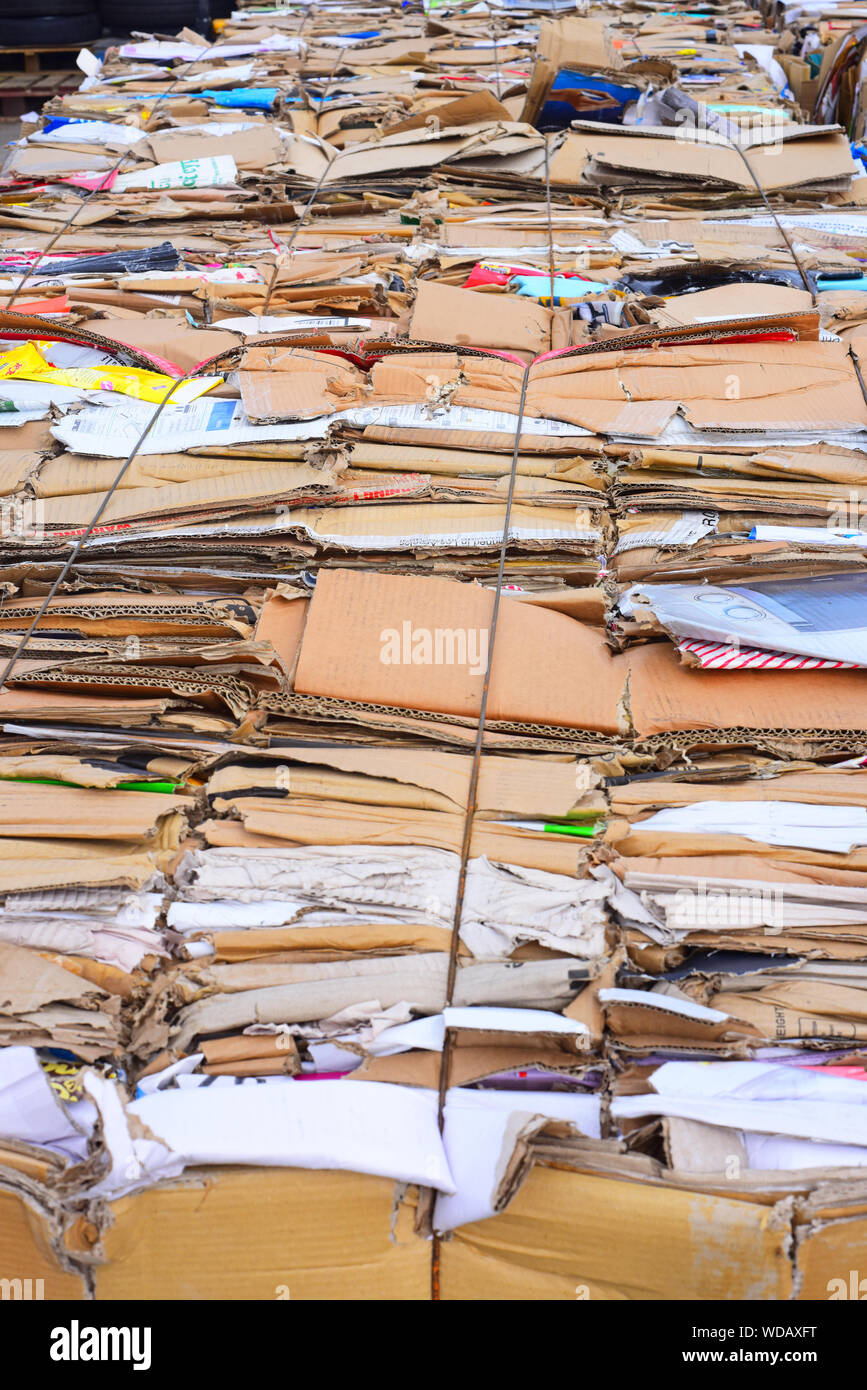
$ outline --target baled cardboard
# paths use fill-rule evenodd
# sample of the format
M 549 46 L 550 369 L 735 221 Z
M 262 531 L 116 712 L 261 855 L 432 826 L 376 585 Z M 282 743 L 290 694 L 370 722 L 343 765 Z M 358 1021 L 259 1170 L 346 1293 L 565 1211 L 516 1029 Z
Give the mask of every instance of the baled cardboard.
M 296 671 L 295 688 L 302 694 L 359 699 L 411 709 L 434 709 L 446 714 L 478 714 L 486 663 L 480 658 L 489 635 L 493 596 L 478 588 L 454 585 L 448 581 L 365 575 L 336 570 L 322 573 L 313 598 Z M 559 725 L 617 733 L 624 728 L 620 671 L 599 634 L 563 615 L 502 602 L 488 708 L 489 718 Z M 461 656 L 459 634 L 464 636 L 463 664 L 436 664 L 435 633 L 454 633 L 454 654 Z M 419 631 L 415 651 L 430 660 L 414 661 L 412 632 Z M 544 669 L 549 672 L 541 688 L 533 673 Z M 549 665 L 552 648 L 559 652 L 556 667 Z M 441 639 L 442 655 L 446 655 L 445 637 Z M 409 625 L 409 644 L 402 642 Z

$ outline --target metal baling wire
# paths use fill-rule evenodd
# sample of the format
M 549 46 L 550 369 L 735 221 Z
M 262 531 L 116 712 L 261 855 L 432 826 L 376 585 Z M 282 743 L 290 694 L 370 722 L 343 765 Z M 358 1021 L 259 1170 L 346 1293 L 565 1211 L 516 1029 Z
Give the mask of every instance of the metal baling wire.
M 96 511 L 83 534 L 76 543 L 26 632 L 22 636 L 0 677 L 0 692 L 4 688 L 14 668 L 63 581 L 70 572 L 143 443 L 178 387 L 192 378 L 193 373 L 188 373 L 174 381 L 171 387 L 150 417 L 132 449 L 110 486 L 104 494 Z M 72 215 L 51 239 L 21 280 L 7 306 L 9 307 L 29 277 L 91 199 L 106 191 L 101 186 L 94 190 L 77 206 Z M 171 94 L 180 79 L 180 74 L 171 86 L 154 102 L 154 107 L 143 128 L 147 128 L 161 102 Z M 210 53 L 221 46 L 222 40 L 206 46 L 202 51 Z M 115 166 L 116 171 L 129 155 L 128 151 L 123 153 Z M 200 62 L 202 58 L 198 57 L 184 65 L 182 71 Z
M 851 341 L 848 348 L 848 354 L 852 361 L 855 370 L 856 376 L 865 406 L 867 406 L 867 386 L 863 377 L 861 368 L 860 359 Z
M 112 191 L 104 187 L 105 180 L 118 173 L 125 160 L 131 157 L 132 151 L 128 149 L 121 154 L 113 167 L 105 173 L 96 188 L 92 189 L 76 206 L 70 216 L 53 235 L 32 264 L 27 270 L 12 293 L 6 300 L 5 309 L 10 310 L 24 286 L 54 246 L 73 224 L 83 209 L 95 198 Z M 200 56 L 182 65 L 175 79 L 166 91 L 160 94 L 155 100 L 150 114 L 146 119 L 141 129 L 147 131 L 161 104 L 174 92 L 187 69 L 202 61 Z M 222 45 L 228 46 L 228 42 L 221 39 L 203 47 L 202 53 L 211 53 Z
M 501 599 L 508 537 L 516 483 L 521 436 L 530 371 L 532 367 L 531 362 L 524 369 L 520 394 L 502 533 L 499 552 L 496 582 L 489 634 L 487 663 L 482 689 L 465 818 L 458 889 L 453 924 L 453 931 L 446 991 L 447 1002 L 451 1003 L 456 975 L 458 941 L 472 828 L 472 816 L 475 810 L 483 738 Z
M 313 206 L 327 176 L 340 152 L 335 148 L 320 176 L 293 230 L 289 240 L 275 258 L 275 263 L 271 274 L 261 315 L 263 318 L 267 315 L 273 291 L 276 286 L 277 276 L 286 256 L 290 256 L 296 239 Z M 327 96 L 338 66 L 349 49 L 342 49 L 338 52 L 319 101 L 320 110 Z M 272 240 L 278 241 L 272 232 Z
M 502 102 L 502 93 L 501 72 L 499 54 L 498 27 L 498 18 L 495 16 L 493 20 L 492 31 L 497 88 L 497 99 Z
M 61 584 L 74 565 L 80 553 L 99 521 L 113 495 L 136 456 L 141 446 L 175 391 L 179 386 L 193 377 L 194 373 L 189 373 L 174 381 L 170 389 L 150 417 L 132 449 L 109 488 L 104 494 L 98 508 L 83 534 L 76 543 L 27 630 L 23 635 L 6 665 L 0 680 L 0 692 L 4 688 L 13 669 L 57 592 Z
M 521 430 L 531 363 L 525 369 L 519 406 L 502 539 L 500 549 L 494 605 L 490 630 L 488 658 L 474 748 L 461 854 L 456 902 L 449 956 L 446 995 L 446 1006 L 452 1001 L 457 970 L 457 955 L 473 821 L 476 804 L 484 728 L 503 577 L 510 515 L 516 480 Z M 816 299 L 796 252 L 772 208 L 743 150 L 733 142 L 729 142 L 740 154 L 769 212 L 783 237 L 814 304 Z M 441 1054 L 438 1090 L 438 1125 L 442 1134 L 452 1048 L 452 1034 L 446 1029 Z M 551 298 L 553 306 L 553 230 L 550 189 L 548 140 L 545 144 L 546 194 L 549 231 L 549 262 L 551 270 Z M 434 1231 L 432 1248 L 431 1293 L 433 1301 L 440 1301 L 440 1239 Z M 867 391 L 857 355 L 850 346 L 849 351 L 866 405 Z
M 457 974 L 457 962 L 468 865 L 477 800 L 479 777 L 488 699 L 503 582 L 510 521 L 516 483 L 522 429 L 531 363 L 524 368 L 515 432 L 490 628 L 486 669 L 481 695 L 480 709 L 472 757 L 449 955 L 445 1001 L 446 1007 L 452 1003 Z M 451 1032 L 445 1029 L 438 1078 L 438 1125 L 441 1135 L 444 1128 L 444 1115 L 453 1046 Z M 555 263 L 550 178 L 549 139 L 544 134 L 546 204 L 549 254 L 550 300 L 553 309 Z M 432 1242 L 431 1295 L 433 1301 L 440 1301 L 440 1239 L 434 1230 Z
M 497 574 L 497 579 L 489 639 L 488 658 L 473 754 L 461 852 L 455 908 L 450 946 L 445 1003 L 451 1005 L 456 980 L 460 930 L 474 817 L 476 806 L 485 721 L 504 571 L 510 517 L 516 482 L 521 433 L 531 364 L 525 368 L 521 392 Z M 441 1134 L 444 1126 L 444 1115 L 453 1043 L 450 1031 L 445 1029 L 438 1081 L 438 1123 Z M 545 135 L 546 206 L 549 238 L 549 268 L 551 280 L 551 304 L 554 299 L 554 261 L 553 218 L 551 200 L 549 143 Z M 440 1300 L 440 1240 L 434 1231 L 432 1252 L 431 1283 L 432 1299 Z M 764 196 L 748 162 L 744 159 L 760 192 Z M 867 403 L 867 392 L 858 371 L 859 379 Z M 803 279 L 803 269 L 797 263 Z
M 805 289 L 810 295 L 814 307 L 817 302 L 816 292 L 811 286 L 803 266 L 796 252 L 789 236 L 771 205 L 763 188 L 743 148 L 734 141 L 723 137 L 726 143 L 739 154 L 756 188 L 786 245 L 798 271 Z
M 0 692 L 4 687 L 13 669 L 66 576 L 70 571 L 147 436 L 177 388 L 192 377 L 192 372 L 175 381 L 148 421 L 130 453 L 100 503 L 84 534 L 79 538 L 26 632 L 12 654 L 0 678 Z M 54 236 L 20 282 L 16 295 L 44 257 L 91 198 L 104 191 L 101 187 L 95 190 L 77 206 L 72 216 Z M 293 234 L 292 241 L 312 205 L 329 163 Z M 178 78 L 172 86 L 158 98 L 147 124 L 153 119 L 158 103 L 166 99 L 177 85 Z M 329 77 L 326 92 L 341 57 L 340 52 Z M 206 46 L 209 53 L 219 47 L 222 41 Z M 184 66 L 189 67 L 202 60 L 198 57 Z M 125 152 L 115 167 L 119 167 L 129 153 Z
M 499 556 L 493 606 L 489 630 L 488 653 L 471 765 L 450 945 L 445 996 L 445 1007 L 452 1003 L 457 974 L 457 962 L 468 865 L 477 800 L 482 749 L 502 590 L 510 521 L 515 489 L 526 398 L 532 362 L 524 368 L 519 402 Z M 441 1135 L 444 1128 L 444 1115 L 452 1048 L 451 1033 L 446 1029 L 440 1059 L 438 1083 L 438 1126 Z M 432 1240 L 431 1295 L 434 1302 L 440 1299 L 440 1241 L 435 1231 Z
M 276 286 L 277 277 L 286 257 L 291 257 L 294 243 L 312 208 L 326 178 L 337 156 L 336 150 L 329 159 L 318 180 L 316 185 L 295 226 L 289 240 L 276 255 L 261 313 L 263 318 L 267 315 L 273 291 Z M 277 242 L 276 236 L 272 233 L 272 239 Z
M 553 218 L 551 200 L 550 169 L 550 157 L 549 138 L 547 133 L 544 134 L 546 208 L 547 219 L 550 293 L 550 308 L 554 309 L 555 261 Z
M 795 250 L 790 237 L 780 221 L 767 196 L 743 148 L 734 141 L 720 134 L 719 138 L 721 143 L 736 151 L 742 160 L 768 212 L 775 224 L 794 262 L 806 291 L 810 294 L 813 305 L 817 302 L 816 292 L 811 286 L 803 266 Z M 550 215 L 550 191 L 549 193 L 549 217 Z M 546 162 L 546 179 L 547 177 L 547 160 Z

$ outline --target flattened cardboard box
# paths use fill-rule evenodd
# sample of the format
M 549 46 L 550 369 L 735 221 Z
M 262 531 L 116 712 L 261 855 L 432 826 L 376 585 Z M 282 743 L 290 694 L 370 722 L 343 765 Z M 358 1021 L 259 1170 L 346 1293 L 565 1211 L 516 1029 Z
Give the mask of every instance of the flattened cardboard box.
M 234 1168 L 193 1170 L 185 1177 L 111 1203 L 103 1231 L 80 1219 L 60 1235 L 56 1213 L 5 1182 L 0 1185 L 0 1244 L 4 1262 L 44 1282 L 45 1299 L 63 1301 L 81 1299 L 427 1301 L 431 1295 L 431 1244 L 415 1231 L 416 1199 L 385 1179 L 327 1171 Z M 867 1236 L 867 1214 L 856 1199 L 823 1203 L 819 1194 L 801 1201 L 779 1193 L 726 1195 L 535 1165 L 505 1212 L 460 1228 L 440 1246 L 439 1288 L 442 1301 L 643 1300 L 826 1300 L 835 1276 L 856 1267 Z
M 0 1184 L 0 1249 L 4 1266 L 44 1280 L 45 1299 L 196 1300 L 426 1300 L 430 1290 L 430 1244 L 415 1232 L 416 1198 L 388 1179 L 341 1172 L 294 1169 L 195 1169 L 183 1178 L 110 1203 L 102 1230 L 84 1220 L 61 1237 L 49 1214 Z
M 296 667 L 295 690 L 301 694 L 360 700 L 456 715 L 479 714 L 494 595 L 481 587 L 442 580 L 331 570 L 319 574 Z M 501 604 L 488 708 L 488 718 L 592 729 L 615 734 L 623 729 L 621 669 L 610 655 L 602 633 L 561 614 L 504 600 Z M 437 662 L 436 632 L 441 633 L 441 657 Z

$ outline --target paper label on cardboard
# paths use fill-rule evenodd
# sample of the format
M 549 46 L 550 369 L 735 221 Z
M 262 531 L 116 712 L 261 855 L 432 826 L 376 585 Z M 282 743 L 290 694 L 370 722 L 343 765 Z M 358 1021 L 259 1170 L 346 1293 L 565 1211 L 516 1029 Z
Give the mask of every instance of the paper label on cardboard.
M 201 159 L 197 158 L 168 162 L 143 171 L 118 176 L 113 185 L 115 193 L 141 189 L 146 190 L 211 187 L 222 187 L 236 184 L 238 173 L 234 158 L 230 155 L 219 155 Z
M 716 532 L 720 515 L 714 510 L 701 511 L 688 511 L 665 528 L 655 527 L 627 532 L 620 538 L 614 550 L 614 555 L 637 548 L 657 548 L 661 546 L 675 546 L 686 547 L 694 545 L 700 540 Z
M 433 531 L 402 535 L 356 535 L 330 534 L 326 531 L 321 531 L 311 524 L 300 523 L 301 527 L 308 536 L 319 544 L 361 550 L 373 549 L 392 550 L 421 550 L 431 548 L 481 549 L 499 546 L 503 539 L 503 528 L 484 531 L 440 532 Z M 574 527 L 546 527 L 537 529 L 523 526 L 509 526 L 506 541 L 594 541 L 600 538 L 598 531 L 578 530 Z
M 351 409 L 342 413 L 339 418 L 344 423 L 357 426 L 378 425 L 396 428 L 431 430 L 480 431 L 505 434 L 513 437 L 519 425 L 519 416 L 508 412 L 453 406 L 444 408 L 414 404 L 395 406 L 377 406 Z M 559 421 L 525 416 L 520 423 L 521 435 L 564 436 L 589 436 L 592 431 Z
M 727 585 L 665 584 L 640 585 L 629 591 L 633 598 L 640 596 L 649 604 L 660 624 L 677 638 L 705 639 L 738 647 L 747 647 L 867 665 L 867 618 L 863 598 L 863 581 L 860 576 L 843 573 L 803 579 L 782 579 Z
M 238 400 L 201 399 L 183 407 L 165 406 L 138 450 L 144 454 L 175 452 L 206 445 L 217 447 L 243 442 L 304 440 L 324 437 L 334 417 L 324 416 L 316 420 L 265 426 L 251 424 Z M 53 428 L 53 433 L 71 452 L 108 457 L 124 457 L 136 444 L 154 413 L 153 406 L 127 401 L 123 406 L 86 408 L 73 416 L 69 415 Z

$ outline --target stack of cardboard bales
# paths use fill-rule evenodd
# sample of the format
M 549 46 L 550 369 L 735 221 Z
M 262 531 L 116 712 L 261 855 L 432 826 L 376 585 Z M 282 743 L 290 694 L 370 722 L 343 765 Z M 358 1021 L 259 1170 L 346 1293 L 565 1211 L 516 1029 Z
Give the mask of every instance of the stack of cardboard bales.
M 858 352 L 867 320 L 867 219 L 856 100 L 842 81 L 859 54 L 856 17 L 798 19 L 776 34 L 758 11 L 721 0 L 696 17 L 602 5 L 555 21 L 529 0 L 520 7 L 415 12 L 377 4 L 351 32 L 344 7 L 234 13 L 214 38 L 138 39 L 90 62 L 79 92 L 53 100 L 7 152 L 0 217 L 0 1225 L 4 1277 L 43 1278 L 48 1298 L 822 1299 L 864 1239 L 867 1145 L 867 752 L 863 478 L 867 470 L 867 396 Z

